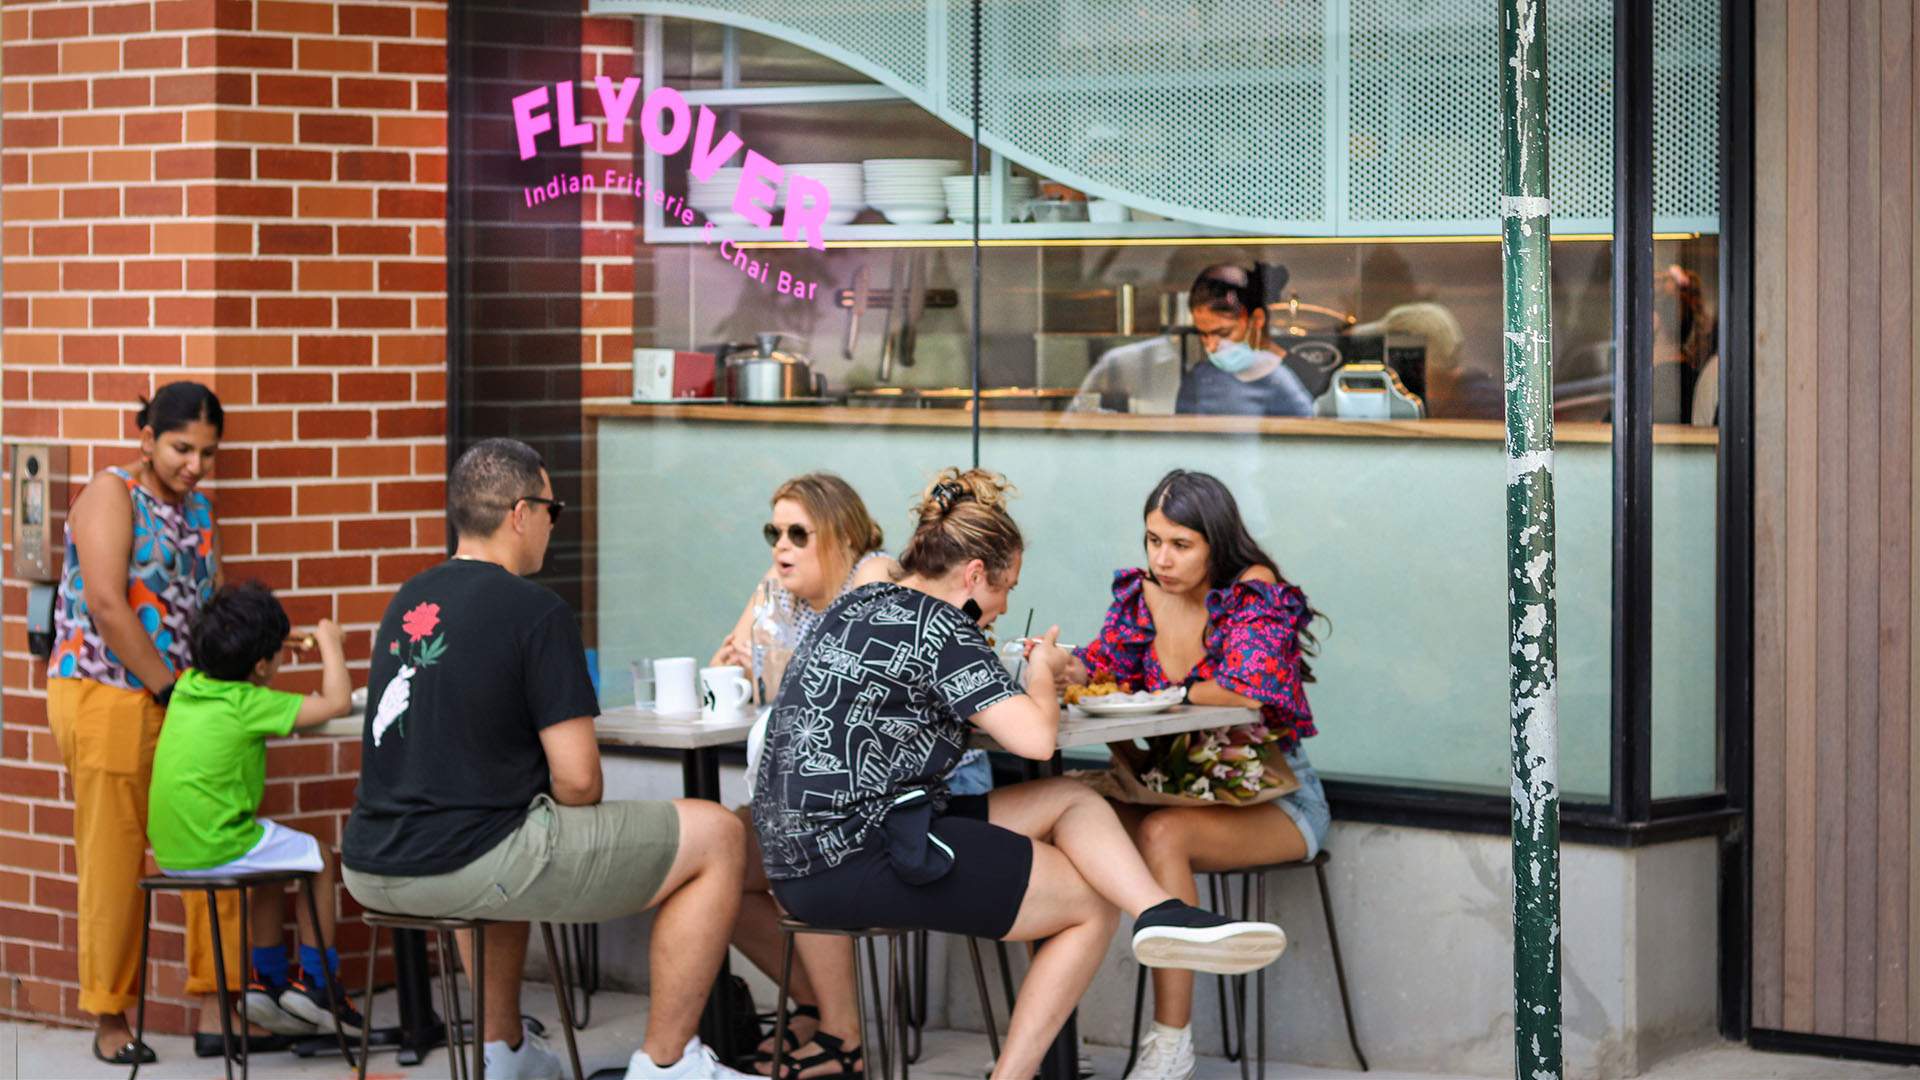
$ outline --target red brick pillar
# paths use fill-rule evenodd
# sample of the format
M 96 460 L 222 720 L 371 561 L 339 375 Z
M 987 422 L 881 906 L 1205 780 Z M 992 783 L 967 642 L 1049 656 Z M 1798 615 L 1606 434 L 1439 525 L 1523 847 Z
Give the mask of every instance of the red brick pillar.
M 395 585 L 442 554 L 445 396 L 445 2 L 360 4 L 213 0 L 120 2 L 8 2 L 0 16 L 0 87 L 6 116 L 0 174 L 5 290 L 0 356 L 0 436 L 69 445 L 73 495 L 95 470 L 134 458 L 133 395 L 182 377 L 209 382 L 227 407 L 227 432 L 209 489 L 218 509 L 228 579 L 258 577 L 278 589 L 297 625 L 328 615 L 345 624 L 356 682 L 363 682 L 370 633 Z M 12 578 L 10 549 L 3 597 L 4 709 L 0 740 L 0 1013 L 78 1023 L 70 792 L 45 720 L 45 665 L 27 654 L 24 584 Z M 265 813 L 334 842 L 358 772 L 357 739 L 286 743 L 271 750 Z M 178 903 L 163 905 L 148 1025 L 163 1032 L 188 1029 Z M 288 689 L 318 688 L 317 667 L 285 675 Z M 358 923 L 343 924 L 344 951 L 365 948 Z

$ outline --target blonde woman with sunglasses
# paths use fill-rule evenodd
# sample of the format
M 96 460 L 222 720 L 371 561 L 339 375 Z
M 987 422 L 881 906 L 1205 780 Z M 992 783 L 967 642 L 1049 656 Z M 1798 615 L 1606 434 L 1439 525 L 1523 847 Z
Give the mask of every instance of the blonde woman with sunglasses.
M 883 535 L 856 491 L 842 478 L 830 472 L 812 472 L 784 481 L 771 496 L 771 517 L 760 529 L 771 550 L 771 564 L 711 661 L 712 666 L 736 665 L 750 672 L 757 703 L 770 707 L 779 690 L 781 677 L 795 649 L 837 597 L 853 588 L 888 579 L 899 565 L 883 548 Z M 841 939 L 810 936 L 800 938 L 789 990 L 797 1006 L 789 1035 L 785 1072 L 810 1078 L 838 1073 L 817 1067 L 794 1068 L 794 1062 L 821 1058 L 821 1049 L 812 1042 L 821 1034 L 845 1055 L 859 1061 L 858 1019 L 851 946 Z M 732 941 L 744 954 L 771 977 L 778 976 L 780 955 L 779 912 L 772 899 L 758 843 L 749 838 L 742 904 Z M 764 1074 L 773 1072 L 773 1047 L 770 1041 L 761 1046 L 757 1065 Z M 750 825 L 748 810 L 742 806 L 738 815 Z
M 771 519 L 762 526 L 762 534 L 771 549 L 772 564 L 710 663 L 715 666 L 736 665 L 750 671 L 758 702 L 771 704 L 788 657 L 834 599 L 847 590 L 886 578 L 899 565 L 882 549 L 883 535 L 858 494 L 839 475 L 815 471 L 781 483 L 771 498 Z

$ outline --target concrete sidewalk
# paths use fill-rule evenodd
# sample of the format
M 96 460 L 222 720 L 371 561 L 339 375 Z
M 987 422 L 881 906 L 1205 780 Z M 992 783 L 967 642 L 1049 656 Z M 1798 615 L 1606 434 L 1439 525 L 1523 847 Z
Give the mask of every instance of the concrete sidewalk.
M 1920 1080 L 1920 1067 L 1899 1067 L 1819 1058 L 1758 1053 L 1743 1046 L 1727 1044 L 1675 1056 L 1644 1075 L 1652 1080 Z M 0 1080 L 119 1080 L 128 1070 L 103 1065 L 91 1056 L 85 1031 L 0 1020 Z M 647 1010 L 646 997 L 604 991 L 594 997 L 591 1026 L 577 1035 L 583 1066 L 590 1074 L 604 1070 L 600 1080 L 622 1076 L 629 1054 L 639 1045 Z M 928 1030 L 921 1061 L 912 1068 L 913 1076 L 925 1080 L 981 1080 L 990 1062 L 985 1035 L 966 1031 Z M 190 1038 L 152 1035 L 148 1040 L 162 1060 L 141 1069 L 142 1077 L 204 1080 L 223 1075 L 219 1059 L 194 1059 Z M 286 1053 L 258 1057 L 251 1068 L 253 1077 L 336 1080 L 353 1075 L 337 1058 L 301 1060 Z M 1277 1080 L 1446 1080 L 1437 1074 L 1323 1069 L 1273 1062 L 1267 1074 Z M 439 1049 L 411 1070 L 397 1067 L 390 1052 L 373 1055 L 369 1078 L 434 1080 L 447 1074 L 445 1052 Z M 566 1061 L 552 998 L 545 985 L 529 983 L 522 998 L 529 1011 L 548 1025 L 554 1050 Z M 1098 1078 L 1119 1080 L 1125 1049 L 1090 1045 L 1088 1051 Z M 1202 1057 L 1195 1080 L 1238 1080 L 1240 1066 L 1220 1058 Z M 375 1023 L 391 1022 L 395 1014 L 390 993 L 375 998 Z

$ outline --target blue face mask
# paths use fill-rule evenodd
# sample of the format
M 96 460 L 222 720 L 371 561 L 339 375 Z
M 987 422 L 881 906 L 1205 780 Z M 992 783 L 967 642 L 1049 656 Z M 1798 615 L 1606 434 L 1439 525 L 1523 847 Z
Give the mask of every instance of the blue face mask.
M 1245 342 L 1227 341 L 1219 349 L 1207 352 L 1208 360 L 1218 368 L 1230 374 L 1237 374 L 1251 367 L 1259 357 L 1258 351 Z

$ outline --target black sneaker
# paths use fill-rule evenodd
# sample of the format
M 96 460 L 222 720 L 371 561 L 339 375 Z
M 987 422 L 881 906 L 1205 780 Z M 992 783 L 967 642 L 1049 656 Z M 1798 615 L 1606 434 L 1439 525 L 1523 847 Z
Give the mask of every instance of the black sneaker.
M 287 1012 L 312 1024 L 323 1034 L 332 1030 L 336 1012 L 344 1035 L 358 1038 L 365 1023 L 363 1016 L 356 1010 L 338 984 L 337 975 L 323 986 L 316 984 L 302 971 L 293 977 L 277 1002 Z
M 278 1000 L 285 988 L 275 988 L 255 970 L 251 974 L 242 999 L 241 1012 L 248 1020 L 273 1033 L 291 1036 L 306 1036 L 314 1034 L 319 1030 L 314 1024 L 285 1010 Z
M 1257 970 L 1275 961 L 1286 948 L 1286 935 L 1278 925 L 1266 922 L 1230 919 L 1176 900 L 1168 900 L 1144 912 L 1136 919 L 1132 945 L 1136 959 L 1144 966 L 1178 968 L 1223 975 L 1241 974 Z
M 283 1052 L 291 1048 L 294 1040 L 287 1036 L 277 1034 L 257 1035 L 245 1033 L 244 1026 L 233 1034 L 233 1042 L 236 1052 L 242 1055 L 251 1054 Z M 197 1058 L 221 1058 L 226 1050 L 221 1032 L 209 1033 L 196 1032 L 194 1036 L 194 1053 Z

